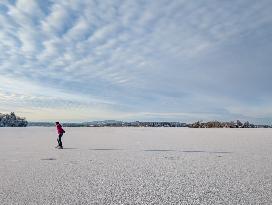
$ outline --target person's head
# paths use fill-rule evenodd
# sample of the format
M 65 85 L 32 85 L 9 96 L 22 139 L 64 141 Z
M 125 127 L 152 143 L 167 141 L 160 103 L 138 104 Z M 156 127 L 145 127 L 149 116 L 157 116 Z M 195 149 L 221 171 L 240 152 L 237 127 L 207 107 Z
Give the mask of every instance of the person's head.
M 55 122 L 56 125 L 60 124 L 58 123 L 60 122 Z

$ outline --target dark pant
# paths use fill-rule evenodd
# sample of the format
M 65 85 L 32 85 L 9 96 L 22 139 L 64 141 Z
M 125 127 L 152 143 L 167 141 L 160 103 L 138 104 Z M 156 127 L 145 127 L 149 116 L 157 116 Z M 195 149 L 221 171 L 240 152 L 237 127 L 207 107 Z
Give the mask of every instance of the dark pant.
M 57 142 L 58 140 L 58 144 L 61 148 L 62 147 L 62 143 L 61 139 L 63 135 L 63 134 L 64 133 L 58 135 L 58 137 Z

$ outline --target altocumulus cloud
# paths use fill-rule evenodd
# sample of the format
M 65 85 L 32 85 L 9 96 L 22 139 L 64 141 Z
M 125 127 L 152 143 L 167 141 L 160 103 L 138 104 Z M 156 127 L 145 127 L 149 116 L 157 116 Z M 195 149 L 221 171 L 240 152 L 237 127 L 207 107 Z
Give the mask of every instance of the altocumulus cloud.
M 52 120 L 57 119 L 69 121 L 76 120 L 113 119 L 136 120 L 174 120 L 189 121 L 203 119 L 233 120 L 238 118 L 259 122 L 271 122 L 272 116 L 271 78 L 272 74 L 270 53 L 272 52 L 272 4 L 270 0 L 256 1 L 252 0 L 226 1 L 186 1 L 182 0 L 132 1 L 107 0 L 103 1 L 81 0 L 53 1 L 18 0 L 5 0 L 0 2 L 0 111 L 6 112 L 7 110 L 19 112 L 31 120 Z

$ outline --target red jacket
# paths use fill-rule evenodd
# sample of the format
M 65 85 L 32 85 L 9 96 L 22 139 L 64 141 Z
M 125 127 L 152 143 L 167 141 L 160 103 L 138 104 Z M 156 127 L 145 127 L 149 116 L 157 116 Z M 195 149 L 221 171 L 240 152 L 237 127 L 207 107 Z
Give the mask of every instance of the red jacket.
M 58 134 L 63 134 L 65 132 L 60 124 L 59 124 L 56 126 Z

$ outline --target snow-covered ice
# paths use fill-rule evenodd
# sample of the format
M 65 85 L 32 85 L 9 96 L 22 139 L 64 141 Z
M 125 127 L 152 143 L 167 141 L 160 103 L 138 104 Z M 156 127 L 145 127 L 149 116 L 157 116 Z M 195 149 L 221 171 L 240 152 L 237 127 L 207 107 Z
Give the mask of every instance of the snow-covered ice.
M 0 204 L 131 204 L 272 204 L 272 129 L 200 129 L 178 128 L 65 128 L 66 132 L 63 138 L 64 149 L 60 150 L 53 148 L 57 145 L 55 128 L 29 127 L 25 128 L 0 128 Z

